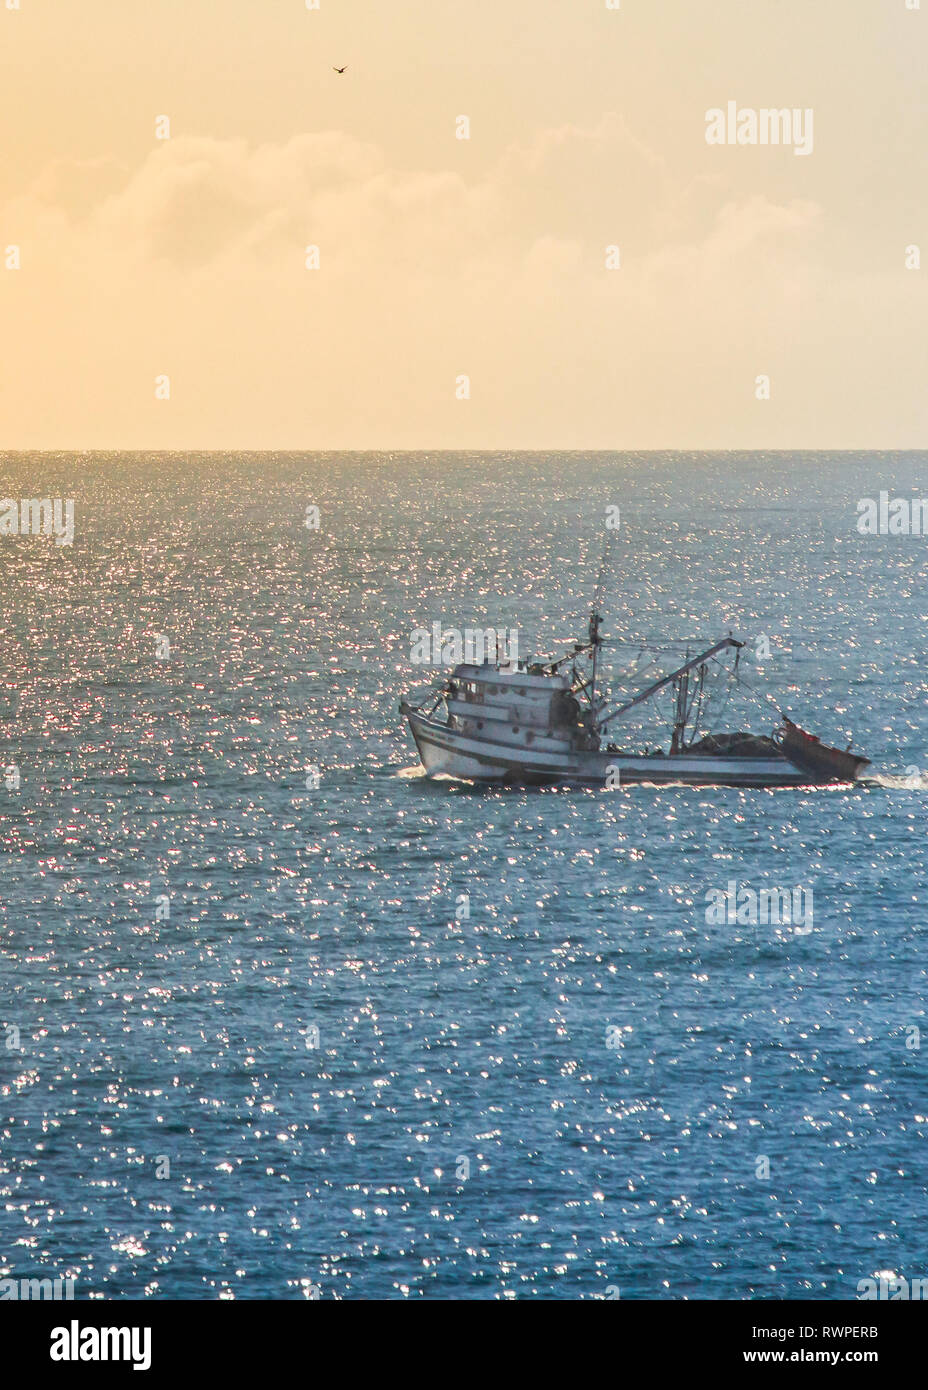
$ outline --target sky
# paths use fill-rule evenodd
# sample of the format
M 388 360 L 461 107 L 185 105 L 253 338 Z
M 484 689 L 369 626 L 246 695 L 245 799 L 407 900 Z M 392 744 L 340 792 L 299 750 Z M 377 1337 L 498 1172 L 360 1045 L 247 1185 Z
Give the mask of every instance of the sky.
M 0 447 L 10 449 L 662 449 L 920 448 L 928 430 L 928 163 L 928 0 L 783 0 L 492 0 L 269 0 L 17 0 L 0 0 Z M 771 109 L 812 111 L 812 146 L 708 143 L 708 111 Z

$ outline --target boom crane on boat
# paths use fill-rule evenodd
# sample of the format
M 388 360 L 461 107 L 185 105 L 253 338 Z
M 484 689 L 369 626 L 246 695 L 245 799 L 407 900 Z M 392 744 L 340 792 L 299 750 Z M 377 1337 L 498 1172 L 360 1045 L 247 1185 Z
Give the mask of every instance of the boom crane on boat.
M 602 729 L 613 719 L 650 698 L 668 685 L 685 676 L 690 671 L 723 650 L 733 648 L 739 651 L 745 644 L 729 636 L 691 659 L 683 665 L 651 685 L 630 700 L 620 704 L 607 711 L 597 722 L 597 728 Z

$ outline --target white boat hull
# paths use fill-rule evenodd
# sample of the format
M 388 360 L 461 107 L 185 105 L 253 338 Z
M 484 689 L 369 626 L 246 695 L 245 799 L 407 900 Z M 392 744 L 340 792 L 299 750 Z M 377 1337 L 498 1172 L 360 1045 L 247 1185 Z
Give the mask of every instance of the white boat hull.
M 419 713 L 404 702 L 402 709 L 407 718 L 425 771 L 430 775 L 480 781 L 577 782 L 612 787 L 635 783 L 749 786 L 765 787 L 819 785 L 832 780 L 801 769 L 784 756 L 753 758 L 749 757 L 676 754 L 639 755 L 620 752 L 590 752 L 535 750 L 471 737 Z

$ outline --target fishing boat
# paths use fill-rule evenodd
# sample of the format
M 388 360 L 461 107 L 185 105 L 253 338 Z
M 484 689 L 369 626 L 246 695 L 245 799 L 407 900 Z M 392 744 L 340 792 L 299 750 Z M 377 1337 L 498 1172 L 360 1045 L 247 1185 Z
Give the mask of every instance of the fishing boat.
M 736 680 L 743 643 L 729 634 L 694 655 L 629 697 L 613 701 L 599 690 L 602 615 L 593 608 L 585 641 L 575 643 L 566 655 L 554 661 L 490 660 L 457 663 L 437 690 L 419 702 L 403 697 L 399 710 L 407 719 L 426 773 L 474 781 L 534 783 L 570 782 L 612 787 L 633 783 L 776 787 L 854 783 L 869 762 L 864 756 L 827 746 L 779 711 L 778 724 L 767 735 L 700 731 L 708 674 L 729 660 Z M 673 695 L 668 747 L 631 752 L 612 741 L 614 725 L 665 691 Z

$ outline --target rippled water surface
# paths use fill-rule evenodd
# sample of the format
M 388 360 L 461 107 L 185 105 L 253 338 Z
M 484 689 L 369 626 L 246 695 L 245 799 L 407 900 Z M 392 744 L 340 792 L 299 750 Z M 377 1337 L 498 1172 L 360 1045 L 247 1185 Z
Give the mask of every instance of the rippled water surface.
M 925 1021 L 928 768 L 926 538 L 857 535 L 858 498 L 928 488 L 924 455 L 465 455 L 0 456 L 2 494 L 75 498 L 75 543 L 0 536 L 3 655 L 0 760 L 21 785 L 0 785 L 0 1023 L 0 1259 L 7 1276 L 74 1275 L 78 1297 L 319 1297 L 622 1298 L 847 1298 L 876 1270 L 928 1277 L 923 1221 L 928 1187 L 928 1049 L 913 1046 Z M 580 634 L 595 581 L 606 504 L 622 507 L 607 608 L 614 637 L 768 636 L 772 657 L 750 677 L 827 740 L 854 742 L 874 760 L 873 779 L 853 790 L 479 789 L 422 779 L 396 701 L 423 676 L 408 663 L 411 629 L 432 623 L 517 626 L 525 649 L 551 652 Z M 705 894 L 729 883 L 812 889 L 814 917 L 807 925 L 708 925 Z M 733 706 L 729 726 L 770 729 L 771 709 Z M 321 530 L 303 525 L 308 503 L 321 507 Z

